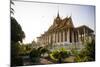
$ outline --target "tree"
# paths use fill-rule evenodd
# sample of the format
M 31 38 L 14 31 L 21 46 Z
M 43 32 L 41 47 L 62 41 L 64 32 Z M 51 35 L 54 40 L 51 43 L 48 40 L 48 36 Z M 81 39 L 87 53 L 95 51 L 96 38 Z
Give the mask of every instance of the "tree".
M 22 42 L 22 39 L 25 38 L 25 35 L 20 25 L 20 23 L 19 25 L 15 18 L 11 17 L 11 41 L 18 42 L 18 41 Z
M 31 60 L 33 61 L 31 62 L 39 62 L 40 55 L 39 51 L 35 48 L 33 48 L 29 55 Z
M 91 43 L 88 43 L 86 44 L 84 49 L 80 51 L 79 55 L 76 56 L 75 61 L 78 62 L 84 62 L 91 61 L 95 61 L 95 40 L 93 39 Z
M 95 61 L 95 40 L 93 39 L 91 43 L 87 43 L 86 47 L 85 45 L 85 51 L 84 49 L 85 55 L 87 58 L 86 57 L 87 61 Z
M 21 27 L 20 25 L 15 18 L 11 16 L 11 23 L 10 21 L 11 25 L 11 66 L 22 65 L 22 59 L 18 57 L 19 47 L 20 43 L 18 42 L 22 42 L 22 39 L 26 37 L 25 36 L 24 32 Z M 15 9 L 11 8 L 10 9 L 11 14 L 14 14 L 14 10 Z M 11 5 L 12 3 L 14 5 L 13 1 L 11 1 Z
M 14 17 L 11 17 L 11 41 L 16 42 L 20 41 L 21 43 L 22 41 L 22 39 L 25 38 L 25 35 L 20 25 Z M 12 15 L 13 13 L 14 15 L 14 9 L 12 7 L 10 11 Z M 12 5 L 14 5 L 13 1 L 10 1 Z
M 25 35 L 20 25 L 20 23 L 19 25 L 15 18 L 11 17 L 11 66 L 18 65 L 22 65 L 22 59 L 20 58 L 18 58 L 19 50 L 18 46 L 21 44 L 15 44 L 18 43 L 19 41 L 22 42 L 22 39 L 25 38 Z M 16 63 L 15 61 L 16 59 Z
M 70 51 L 69 53 L 66 49 L 62 48 L 61 48 L 58 55 L 58 63 L 60 63 L 65 62 L 63 60 L 67 57 L 71 56 L 70 55 Z
M 45 53 L 47 53 L 48 55 L 49 51 L 47 48 L 41 48 L 40 51 L 39 51 L 42 56 L 44 56 Z
M 59 63 L 65 62 L 64 61 L 65 58 L 70 56 L 70 51 L 69 53 L 66 49 L 62 48 L 59 50 L 55 50 L 50 54 L 50 58 L 55 61 Z

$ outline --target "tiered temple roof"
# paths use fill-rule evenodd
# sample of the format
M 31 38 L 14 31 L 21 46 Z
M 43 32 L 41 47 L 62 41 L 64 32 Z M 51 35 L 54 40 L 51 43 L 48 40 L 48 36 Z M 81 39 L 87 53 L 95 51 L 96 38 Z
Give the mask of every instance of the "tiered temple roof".
M 53 32 L 61 29 L 70 28 L 74 28 L 74 27 L 71 16 L 69 17 L 63 18 L 65 19 L 60 18 L 59 13 L 56 18 L 54 20 L 53 26 L 52 24 L 48 30 L 48 32 Z
M 80 32 L 83 33 L 83 31 L 82 29 L 85 28 L 90 32 L 88 33 L 94 32 L 94 31 L 85 25 L 83 25 L 79 27 L 75 28 L 71 17 L 72 16 L 68 17 L 68 16 L 63 19 L 59 16 L 59 13 L 58 13 L 56 18 L 54 20 L 53 25 L 51 25 L 47 31 L 43 34 L 42 33 L 41 37 L 48 34 L 49 33 L 55 32 L 66 29 L 67 28 L 71 28 L 75 31 L 80 30 Z M 81 31 L 82 31 L 82 32 L 81 32 Z

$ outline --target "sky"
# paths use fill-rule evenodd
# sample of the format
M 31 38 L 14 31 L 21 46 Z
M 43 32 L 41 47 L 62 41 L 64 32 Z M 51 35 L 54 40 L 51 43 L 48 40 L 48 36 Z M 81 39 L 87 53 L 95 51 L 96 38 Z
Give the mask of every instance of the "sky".
M 95 8 L 94 6 L 86 5 L 79 5 L 61 4 L 47 3 L 31 2 L 13 1 L 15 5 L 10 6 L 14 9 L 14 16 L 18 22 L 21 26 L 24 32 L 25 32 L 25 36 L 26 36 L 23 42 L 26 43 L 30 43 L 34 40 L 36 41 L 37 39 L 36 38 L 38 37 L 46 31 L 47 31 L 49 27 L 53 24 L 54 18 L 56 18 L 57 14 L 59 13 L 59 14 L 62 19 L 68 16 L 68 17 L 71 16 L 72 18 L 73 23 L 75 27 L 77 27 L 83 25 L 87 25 L 87 26 L 95 31 Z

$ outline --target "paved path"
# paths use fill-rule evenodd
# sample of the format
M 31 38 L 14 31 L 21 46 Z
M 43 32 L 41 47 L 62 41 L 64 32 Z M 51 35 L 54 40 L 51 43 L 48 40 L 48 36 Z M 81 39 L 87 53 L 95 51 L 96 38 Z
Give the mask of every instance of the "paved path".
M 65 58 L 65 62 L 66 61 L 71 63 L 74 62 L 75 57 L 73 56 L 69 56 L 71 57 Z
M 40 58 L 40 64 L 52 64 L 52 62 L 44 58 Z
M 24 56 L 23 59 L 23 65 L 34 65 L 47 64 L 52 64 L 52 62 L 44 58 L 40 58 L 40 61 L 37 63 L 33 63 L 29 57 L 30 56 Z
M 33 63 L 35 62 L 32 62 L 30 58 L 28 57 L 30 56 L 24 56 L 23 59 L 23 65 L 40 65 L 44 64 L 42 65 L 47 64 L 52 64 L 53 62 L 45 58 L 40 58 L 39 62 Z M 65 62 L 74 62 L 74 58 L 76 57 L 73 56 L 69 56 L 71 57 L 65 58 Z
M 30 56 L 24 56 L 23 59 L 23 65 L 32 65 L 33 63 L 29 57 Z

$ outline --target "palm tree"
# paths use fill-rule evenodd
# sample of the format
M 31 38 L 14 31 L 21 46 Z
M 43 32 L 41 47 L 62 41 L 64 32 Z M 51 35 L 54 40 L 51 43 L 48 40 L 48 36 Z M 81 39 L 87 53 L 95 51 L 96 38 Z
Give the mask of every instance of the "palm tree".
M 10 13 L 13 14 L 14 14 L 14 10 L 11 6 L 10 8 Z M 10 1 L 11 5 L 15 5 L 13 1 L 12 0 Z
M 23 63 L 18 61 L 22 61 L 22 59 L 18 57 L 19 48 L 17 47 L 21 44 L 16 45 L 16 43 L 21 42 L 22 42 L 22 39 L 26 37 L 25 36 L 24 32 L 21 27 L 19 23 L 17 21 L 12 15 L 11 18 L 11 23 L 10 21 L 11 25 L 11 66 L 23 65 L 21 64 Z M 11 6 L 10 10 L 11 14 L 15 15 L 14 14 L 14 10 Z M 13 1 L 12 0 L 10 1 L 12 5 L 14 5 Z M 16 51 L 16 52 L 15 53 L 15 51 Z

